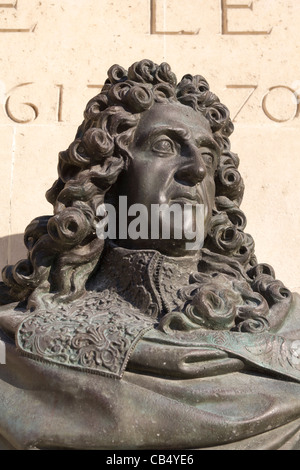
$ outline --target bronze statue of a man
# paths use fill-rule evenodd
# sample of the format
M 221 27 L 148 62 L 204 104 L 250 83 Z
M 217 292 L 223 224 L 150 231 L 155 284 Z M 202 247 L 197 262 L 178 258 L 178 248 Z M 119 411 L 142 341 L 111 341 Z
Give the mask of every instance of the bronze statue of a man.
M 54 215 L 36 218 L 26 229 L 24 238 L 28 253 L 27 259 L 4 268 L 1 286 L 0 339 L 6 350 L 6 364 L 0 365 L 0 448 L 19 449 L 300 449 L 300 299 L 276 279 L 272 266 L 256 263 L 253 238 L 244 232 L 246 219 L 240 208 L 244 187 L 238 168 L 239 159 L 230 149 L 229 137 L 233 130 L 228 110 L 210 90 L 207 81 L 201 76 L 185 75 L 179 83 L 168 65 L 145 60 L 132 64 L 128 71 L 117 65 L 111 67 L 102 92 L 89 102 L 74 142 L 59 155 L 58 179 L 46 194 L 54 209 Z M 151 208 L 162 205 L 168 209 L 189 206 L 191 210 L 185 222 L 197 234 L 199 220 L 196 216 L 196 206 L 203 206 L 202 229 L 203 241 L 196 249 L 187 249 L 187 236 L 173 236 L 177 218 L 170 219 L 170 237 L 161 236 L 161 217 L 158 224 L 159 236 L 152 236 L 153 220 L 150 215 Z M 101 237 L 97 228 L 104 219 L 100 207 L 114 207 L 119 226 L 123 215 L 120 199 L 130 207 L 143 206 L 146 211 L 146 236 L 127 237 L 118 226 L 109 238 Z M 133 211 L 126 221 L 132 223 Z

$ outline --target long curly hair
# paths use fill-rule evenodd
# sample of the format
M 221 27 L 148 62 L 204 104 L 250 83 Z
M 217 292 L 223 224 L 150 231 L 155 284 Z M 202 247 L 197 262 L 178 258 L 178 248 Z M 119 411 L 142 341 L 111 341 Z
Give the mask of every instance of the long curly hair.
M 292 295 L 275 277 L 273 270 L 269 265 L 257 265 L 252 237 L 245 233 L 246 218 L 240 208 L 245 186 L 238 170 L 239 157 L 230 150 L 229 137 L 234 130 L 228 110 L 210 90 L 207 81 L 201 76 L 185 75 L 179 83 L 167 62 L 158 65 L 147 59 L 133 64 L 127 71 L 117 64 L 108 69 L 108 77 L 101 92 L 88 102 L 84 115 L 84 121 L 78 129 L 75 139 L 67 150 L 59 153 L 58 178 L 45 196 L 54 207 L 54 215 L 35 218 L 25 230 L 24 242 L 28 252 L 27 258 L 12 266 L 6 266 L 2 272 L 3 282 L 0 286 L 2 304 L 17 301 L 25 303 L 28 309 L 33 309 L 48 302 L 68 302 L 84 295 L 87 282 L 97 268 L 105 242 L 96 237 L 97 207 L 109 197 L 111 187 L 116 183 L 121 172 L 126 171 L 132 157 L 128 148 L 143 113 L 157 102 L 176 102 L 191 107 L 207 119 L 214 138 L 222 150 L 215 175 L 216 195 L 211 226 L 204 245 L 199 270 L 191 280 L 191 290 L 182 294 L 187 302 L 186 315 L 195 320 L 198 311 L 222 309 L 227 308 L 226 296 L 212 284 L 211 288 L 206 287 L 212 283 L 212 272 L 222 273 L 230 280 L 235 279 L 235 283 L 231 282 L 231 287 L 239 292 L 237 320 L 230 327 L 248 331 L 269 327 L 278 322 L 278 311 L 287 310 Z M 244 286 L 236 287 L 238 282 L 237 276 Z M 246 290 L 248 295 L 241 294 Z M 204 285 L 206 294 L 202 292 Z

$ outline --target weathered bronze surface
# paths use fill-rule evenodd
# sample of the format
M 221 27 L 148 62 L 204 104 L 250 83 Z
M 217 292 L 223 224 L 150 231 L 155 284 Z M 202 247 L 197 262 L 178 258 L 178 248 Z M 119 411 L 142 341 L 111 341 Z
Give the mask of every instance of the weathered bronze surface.
M 245 186 L 238 170 L 239 158 L 230 148 L 229 137 L 233 129 L 228 110 L 210 90 L 204 77 L 187 75 L 178 83 L 168 64 L 157 65 L 147 59 L 132 65 L 128 71 L 117 65 L 111 67 L 104 88 L 86 107 L 83 121 L 72 144 L 59 155 L 58 178 L 46 195 L 54 208 L 54 216 L 38 217 L 28 225 L 24 238 L 29 258 L 4 268 L 1 286 L 0 339 L 6 344 L 6 365 L 0 365 L 0 449 L 16 449 L 300 449 L 300 299 L 277 280 L 271 266 L 256 262 L 253 238 L 245 232 L 246 218 L 240 207 Z M 128 206 L 138 203 L 150 208 L 153 204 L 196 203 L 205 205 L 204 246 L 196 251 L 186 251 L 184 239 L 124 239 L 119 236 L 105 241 L 97 238 L 98 208 L 103 203 L 117 204 L 119 196 L 127 197 Z

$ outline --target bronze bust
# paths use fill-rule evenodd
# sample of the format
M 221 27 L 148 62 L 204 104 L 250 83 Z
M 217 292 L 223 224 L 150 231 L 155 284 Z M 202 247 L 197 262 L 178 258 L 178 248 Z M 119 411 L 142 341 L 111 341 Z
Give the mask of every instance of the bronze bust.
M 228 110 L 210 90 L 207 81 L 201 76 L 185 75 L 179 83 L 168 64 L 143 60 L 132 65 L 127 71 L 118 65 L 111 66 L 103 90 L 88 103 L 74 142 L 59 155 L 58 179 L 47 193 L 47 200 L 53 204 L 54 215 L 35 218 L 27 227 L 24 237 L 29 256 L 15 265 L 4 267 L 1 286 L 0 337 L 6 348 L 6 364 L 0 366 L 0 448 L 23 449 L 300 449 L 300 299 L 277 280 L 271 266 L 256 262 L 253 238 L 245 232 L 246 218 L 240 208 L 244 190 L 237 155 L 231 151 L 229 137 L 233 129 Z M 101 238 L 97 232 L 102 216 L 97 209 L 105 204 L 115 207 L 119 225 L 122 215 L 119 199 L 125 197 L 129 207 L 139 204 L 149 210 L 154 205 L 203 206 L 203 242 L 198 249 L 187 250 L 185 237 L 125 237 L 118 229 L 111 238 Z M 195 226 L 195 215 L 192 211 L 187 223 Z M 146 232 L 152 228 L 152 218 L 146 219 Z

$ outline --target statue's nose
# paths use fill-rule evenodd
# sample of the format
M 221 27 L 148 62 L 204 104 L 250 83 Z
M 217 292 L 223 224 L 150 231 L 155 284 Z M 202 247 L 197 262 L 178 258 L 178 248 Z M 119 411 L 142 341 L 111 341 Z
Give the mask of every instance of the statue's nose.
M 202 157 L 200 149 L 195 148 L 190 151 L 190 155 L 188 157 L 184 157 L 184 161 L 180 167 L 175 174 L 175 178 L 182 183 L 190 185 L 195 185 L 198 183 L 202 182 L 205 177 L 207 173 L 206 166 Z

